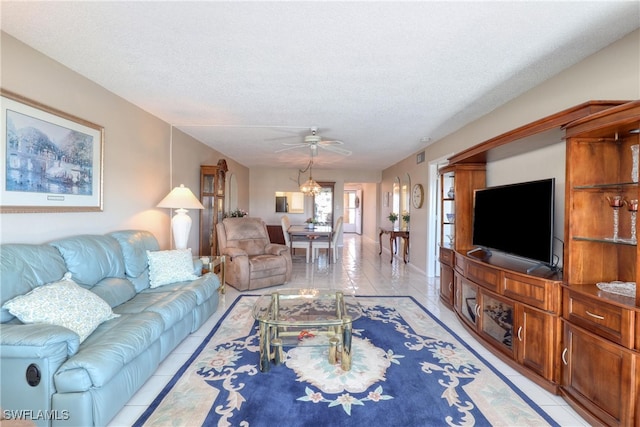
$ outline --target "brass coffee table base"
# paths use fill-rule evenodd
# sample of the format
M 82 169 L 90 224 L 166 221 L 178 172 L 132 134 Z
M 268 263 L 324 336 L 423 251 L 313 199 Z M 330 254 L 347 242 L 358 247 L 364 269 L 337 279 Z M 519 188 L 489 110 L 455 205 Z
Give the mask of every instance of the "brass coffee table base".
M 300 341 L 299 345 L 304 345 L 304 341 L 308 339 L 313 340 L 320 336 L 328 336 L 328 363 L 335 364 L 339 362 L 342 370 L 347 371 L 351 370 L 352 332 L 353 314 L 358 319 L 360 311 L 352 306 L 345 305 L 344 296 L 341 291 L 326 292 L 317 296 L 290 294 L 275 292 L 270 295 L 263 295 L 254 308 L 254 316 L 259 322 L 260 372 L 269 372 L 272 363 L 278 365 L 284 362 L 284 349 L 285 341 L 292 342 Z M 316 312 L 308 314 L 304 309 L 300 309 L 295 304 L 306 304 L 315 299 L 326 298 L 322 301 L 335 303 L 335 312 L 321 311 L 319 316 Z M 291 318 L 284 317 L 280 306 L 281 300 L 296 308 L 297 317 Z M 308 333 L 313 338 L 304 338 Z M 270 298 L 268 304 L 266 298 Z

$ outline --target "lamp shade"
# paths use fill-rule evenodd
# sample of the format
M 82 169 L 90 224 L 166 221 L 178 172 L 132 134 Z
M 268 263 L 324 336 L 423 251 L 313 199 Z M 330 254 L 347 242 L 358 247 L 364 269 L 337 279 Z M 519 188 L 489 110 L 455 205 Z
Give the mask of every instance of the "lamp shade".
M 172 230 L 176 249 L 186 249 L 190 230 L 192 222 L 191 218 L 186 214 L 188 209 L 204 209 L 204 207 L 190 190 L 182 185 L 175 187 L 165 198 L 161 200 L 157 207 L 177 209 L 176 213 L 172 219 Z
M 169 194 L 158 203 L 157 207 L 161 208 L 188 209 L 204 209 L 204 207 L 191 191 L 191 190 L 182 184 L 178 187 L 175 187 Z

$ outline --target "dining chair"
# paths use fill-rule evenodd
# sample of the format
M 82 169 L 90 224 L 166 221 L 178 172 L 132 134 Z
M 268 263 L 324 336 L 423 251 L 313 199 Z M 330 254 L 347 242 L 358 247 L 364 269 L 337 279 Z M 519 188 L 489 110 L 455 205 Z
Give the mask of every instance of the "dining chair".
M 287 215 L 283 215 L 281 219 L 281 223 L 282 229 L 284 235 L 285 243 L 288 246 L 293 250 L 297 248 L 305 249 L 306 263 L 309 263 L 311 255 L 311 247 L 310 240 L 306 237 L 296 237 L 292 239 L 289 233 L 290 221 Z
M 338 248 L 337 246 L 338 242 L 338 238 L 342 230 L 343 226 L 343 217 L 341 216 L 337 219 L 333 230 L 330 247 L 332 253 L 326 254 L 329 256 L 333 256 L 333 262 L 337 264 L 338 258 Z M 318 256 L 318 249 L 325 249 L 329 250 L 329 240 L 320 238 L 312 241 L 312 263 Z

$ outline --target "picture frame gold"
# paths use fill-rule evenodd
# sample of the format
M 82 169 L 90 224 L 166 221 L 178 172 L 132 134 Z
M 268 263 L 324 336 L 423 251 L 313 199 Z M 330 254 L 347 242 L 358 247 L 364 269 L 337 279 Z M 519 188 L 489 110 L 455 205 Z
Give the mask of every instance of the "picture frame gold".
M 2 130 L 0 137 L 0 213 L 88 212 L 98 212 L 103 210 L 103 169 L 104 127 L 0 88 L 0 121 Z

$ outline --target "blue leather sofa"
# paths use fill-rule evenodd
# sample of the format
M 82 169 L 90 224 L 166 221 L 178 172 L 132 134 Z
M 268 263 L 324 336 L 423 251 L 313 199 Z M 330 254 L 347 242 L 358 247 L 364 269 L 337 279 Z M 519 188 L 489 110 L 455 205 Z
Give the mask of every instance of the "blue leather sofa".
M 128 230 L 101 235 L 85 235 L 66 238 L 45 244 L 5 244 L 0 246 L 0 305 L 39 286 L 58 281 L 68 272 L 76 283 L 96 294 L 109 304 L 118 317 L 105 321 L 81 343 L 78 334 L 64 327 L 44 324 L 24 324 L 3 308 L 0 314 L 0 404 L 4 414 L 22 414 L 35 420 L 37 425 L 53 425 L 94 426 L 107 424 L 154 372 L 165 357 L 187 336 L 198 329 L 217 309 L 219 281 L 216 275 L 209 273 L 192 280 L 150 288 L 147 250 L 156 252 L 160 248 L 154 236 L 146 231 Z M 194 271 L 202 268 L 196 260 Z

